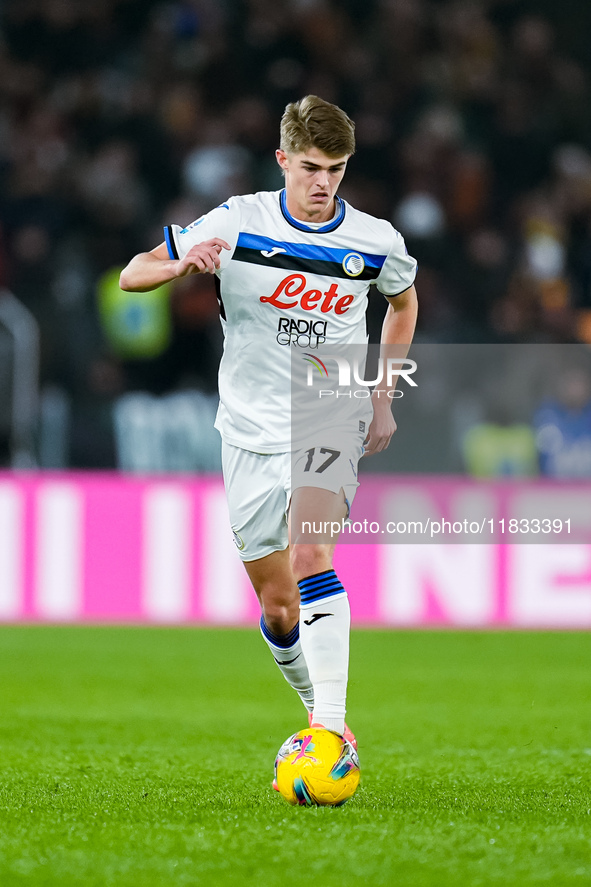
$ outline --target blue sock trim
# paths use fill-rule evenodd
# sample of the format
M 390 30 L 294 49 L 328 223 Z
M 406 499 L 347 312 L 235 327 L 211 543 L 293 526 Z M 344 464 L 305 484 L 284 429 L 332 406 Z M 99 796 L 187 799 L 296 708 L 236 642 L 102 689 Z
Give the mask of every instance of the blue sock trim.
M 298 584 L 300 590 L 301 604 L 306 605 L 328 597 L 333 597 L 340 594 L 344 594 L 345 590 L 333 569 L 301 580 Z
M 299 581 L 298 585 L 300 588 L 315 584 L 316 581 L 329 577 L 336 576 L 334 569 L 329 570 L 314 574 Z
M 263 616 L 261 616 L 260 623 L 260 629 L 263 635 L 270 643 L 279 648 L 287 649 L 293 646 L 299 640 L 299 620 L 291 631 L 285 635 L 279 636 L 272 633 L 266 624 Z

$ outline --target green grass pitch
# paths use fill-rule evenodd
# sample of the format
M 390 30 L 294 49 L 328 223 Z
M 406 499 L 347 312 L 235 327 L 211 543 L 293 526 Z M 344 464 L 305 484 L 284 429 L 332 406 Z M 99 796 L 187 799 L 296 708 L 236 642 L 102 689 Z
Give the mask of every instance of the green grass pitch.
M 358 735 L 363 784 L 354 799 L 341 809 L 290 808 L 271 788 L 272 764 L 281 741 L 307 723 L 299 702 L 284 682 L 256 630 L 4 626 L 0 633 L 0 886 L 151 887 L 250 885 L 269 887 L 375 885 L 461 887 L 472 885 L 587 885 L 591 883 L 591 635 L 558 633 L 353 632 L 348 720 Z

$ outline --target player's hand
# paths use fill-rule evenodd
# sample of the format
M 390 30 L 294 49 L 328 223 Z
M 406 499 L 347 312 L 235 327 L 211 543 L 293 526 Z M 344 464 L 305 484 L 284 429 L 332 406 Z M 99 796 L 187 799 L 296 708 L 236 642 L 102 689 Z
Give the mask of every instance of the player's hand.
M 177 261 L 176 270 L 176 277 L 182 277 L 197 273 L 213 273 L 220 268 L 220 254 L 222 249 L 226 249 L 230 250 L 231 246 L 224 240 L 220 238 L 214 238 L 195 245 L 191 248 L 183 258 Z
M 365 449 L 364 456 L 369 456 L 385 450 L 388 446 L 397 426 L 392 414 L 391 403 L 385 392 L 381 392 L 381 397 L 376 396 L 375 391 L 372 400 L 374 413 L 364 445 Z

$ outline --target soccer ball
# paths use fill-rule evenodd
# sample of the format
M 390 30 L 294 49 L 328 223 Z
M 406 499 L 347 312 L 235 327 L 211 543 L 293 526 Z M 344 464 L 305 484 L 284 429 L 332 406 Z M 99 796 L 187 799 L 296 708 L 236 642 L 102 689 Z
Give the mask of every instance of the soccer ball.
M 311 727 L 298 732 L 285 741 L 279 750 L 275 763 L 275 778 L 279 792 L 291 805 L 314 806 L 340 806 L 352 797 L 358 786 L 360 779 L 359 762 L 357 752 L 350 743 L 338 734 L 325 729 Z

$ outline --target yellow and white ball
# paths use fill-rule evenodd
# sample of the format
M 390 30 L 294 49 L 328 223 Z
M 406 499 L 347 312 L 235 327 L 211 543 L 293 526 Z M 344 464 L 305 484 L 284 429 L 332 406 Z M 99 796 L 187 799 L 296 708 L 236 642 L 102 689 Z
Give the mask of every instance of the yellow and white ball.
M 279 750 L 275 763 L 275 778 L 279 792 L 291 805 L 314 806 L 340 806 L 352 797 L 359 785 L 360 775 L 358 755 L 352 745 L 340 735 L 325 729 L 311 727 L 298 732 L 285 741 Z

